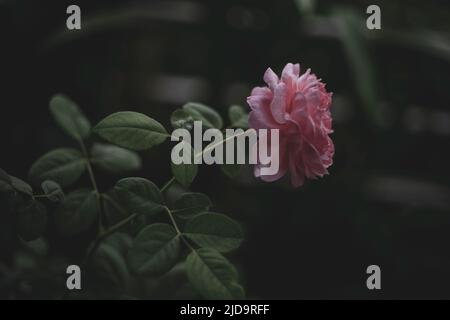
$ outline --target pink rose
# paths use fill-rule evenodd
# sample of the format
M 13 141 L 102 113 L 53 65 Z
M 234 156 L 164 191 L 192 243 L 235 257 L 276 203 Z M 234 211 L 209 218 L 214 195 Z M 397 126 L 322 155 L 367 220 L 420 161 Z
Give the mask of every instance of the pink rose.
M 269 176 L 262 176 L 260 172 L 262 164 L 258 163 L 255 167 L 255 175 L 265 181 L 274 181 L 283 177 L 289 170 L 292 186 L 297 187 L 303 185 L 305 178 L 314 179 L 328 173 L 327 168 L 331 165 L 334 152 L 334 146 L 329 134 L 333 132 L 330 110 L 332 94 L 327 92 L 324 84 L 315 75 L 310 73 L 310 69 L 300 76 L 300 64 L 287 63 L 282 72 L 281 80 L 269 67 L 264 75 L 264 80 L 269 87 L 255 87 L 247 100 L 251 110 L 249 117 L 249 124 L 252 129 L 279 129 L 279 170 L 277 174 Z

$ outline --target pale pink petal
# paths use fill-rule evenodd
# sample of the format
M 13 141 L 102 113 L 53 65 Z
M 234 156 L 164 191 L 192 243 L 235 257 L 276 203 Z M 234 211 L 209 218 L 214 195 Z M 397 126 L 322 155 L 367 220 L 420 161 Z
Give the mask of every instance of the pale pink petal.
M 251 96 L 260 96 L 262 97 L 271 99 L 272 97 L 272 90 L 267 87 L 254 87 L 256 88 L 252 89 Z
M 257 130 L 260 129 L 275 128 L 279 128 L 280 125 L 274 120 L 272 115 L 268 108 L 265 110 L 251 111 L 249 115 L 249 120 L 248 120 L 250 128 L 253 128 Z
M 282 71 L 282 75 L 281 77 L 282 81 L 286 81 L 284 80 L 289 79 L 293 77 L 294 77 L 294 65 L 292 63 L 288 63 L 283 69 Z
M 266 108 L 270 108 L 271 100 L 272 102 L 272 98 L 271 96 L 261 95 L 252 95 L 247 98 L 247 102 L 252 110 L 258 110 Z
M 286 116 L 285 118 L 287 103 L 287 88 L 285 84 L 284 83 L 280 83 L 275 87 L 274 92 L 273 99 L 270 106 L 272 114 L 274 118 L 277 122 L 281 124 L 286 123 Z
M 307 112 L 307 101 L 305 96 L 301 92 L 297 92 L 294 96 L 291 105 L 291 114 L 294 113 L 298 116 L 305 116 Z M 291 117 L 295 117 L 292 114 Z
M 296 63 L 298 64 L 294 64 L 294 71 L 293 71 L 296 76 L 299 77 L 300 73 L 300 64 Z
M 265 73 L 263 79 L 264 77 L 264 80 L 271 89 L 272 89 L 277 85 L 279 80 L 277 75 L 275 74 L 271 68 L 268 68 Z

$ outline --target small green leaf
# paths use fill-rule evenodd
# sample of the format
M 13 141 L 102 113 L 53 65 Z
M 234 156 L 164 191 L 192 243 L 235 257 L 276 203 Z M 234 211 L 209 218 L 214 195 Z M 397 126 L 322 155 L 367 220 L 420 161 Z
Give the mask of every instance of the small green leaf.
M 208 211 L 212 205 L 211 201 L 205 194 L 199 193 L 184 193 L 180 198 L 175 201 L 173 213 L 178 217 L 188 219 L 197 215 Z
M 29 184 L 22 180 L 16 177 L 12 176 L 10 176 L 11 182 L 11 184 L 14 188 L 16 190 L 23 193 L 28 195 L 31 196 L 33 195 L 33 190 L 31 186 Z
M 47 220 L 48 220 L 45 206 L 38 201 L 32 201 L 32 202 L 23 207 L 18 209 L 18 219 L 17 221 L 19 234 L 24 240 L 29 241 L 39 238 L 45 230 L 47 225 Z
M 243 232 L 241 226 L 235 221 L 225 215 L 214 213 L 205 213 L 198 215 L 188 222 L 183 233 L 187 237 L 201 247 L 206 247 L 215 249 L 220 252 L 227 252 L 238 248 L 241 244 L 243 240 Z
M 38 184 L 46 180 L 52 180 L 65 187 L 77 181 L 86 169 L 86 161 L 78 150 L 69 148 L 61 148 L 49 152 L 37 160 L 32 166 L 29 173 L 30 179 L 37 184 Z
M 44 192 L 47 196 L 50 201 L 55 202 L 60 202 L 64 200 L 64 193 L 62 189 L 59 184 L 51 180 L 45 180 L 41 185 L 42 188 Z
M 195 178 L 198 172 L 198 167 L 197 165 L 193 163 L 189 164 L 180 164 L 178 165 L 171 163 L 171 167 L 173 175 L 180 184 L 185 187 L 189 187 Z
M 240 128 L 247 129 L 248 127 L 248 115 L 245 111 L 244 108 L 238 105 L 231 105 L 228 111 L 229 118 L 231 122 L 231 126 L 235 128 Z
M 110 226 L 120 222 L 132 214 L 123 208 L 118 204 L 119 200 L 118 200 L 114 188 L 102 196 L 103 207 L 105 212 L 105 216 L 106 218 L 104 222 Z
M 166 140 L 169 135 L 164 127 L 157 121 L 143 114 L 129 111 L 115 113 L 107 117 L 95 126 L 94 131 L 107 141 L 122 147 L 134 150 L 144 150 L 160 144 Z
M 186 261 L 186 265 L 187 275 L 195 290 L 205 298 L 208 299 L 224 299 L 228 300 L 235 299 L 244 299 L 244 292 L 242 287 L 237 282 L 237 273 L 233 265 L 224 257 L 218 252 L 214 250 L 205 248 L 201 248 L 190 253 Z
M 62 235 L 69 237 L 87 230 L 97 219 L 99 210 L 95 192 L 90 190 L 82 189 L 83 190 L 78 190 L 68 194 L 55 213 L 55 223 L 58 230 Z
M 172 113 L 171 118 L 171 124 L 174 129 L 183 128 L 189 130 L 191 130 L 193 127 L 194 118 L 185 110 L 181 109 L 177 109 Z
M 142 275 L 160 275 L 170 270 L 176 263 L 179 256 L 180 246 L 180 239 L 173 227 L 167 224 L 161 223 L 156 223 L 146 227 L 139 233 L 134 241 L 128 256 L 128 259 L 131 270 L 136 273 Z
M 160 212 L 163 207 L 164 200 L 160 191 L 156 185 L 147 179 L 136 177 L 120 179 L 116 184 L 114 188 L 115 193 L 117 196 L 121 205 L 131 213 L 151 215 Z
M 184 145 L 187 146 L 182 149 L 185 150 L 190 150 L 191 161 L 188 163 L 175 164 L 171 161 L 171 167 L 172 173 L 177 181 L 184 187 L 189 187 L 195 178 L 198 172 L 198 165 L 194 163 L 194 151 L 190 145 L 186 141 L 182 141 L 178 143 L 186 144 Z
M 202 125 L 207 128 L 214 128 L 221 129 L 223 126 L 223 121 L 219 113 L 210 107 L 199 103 L 190 102 L 183 106 L 183 110 L 187 112 L 195 121 L 202 121 Z
M 96 279 L 103 280 L 108 284 L 113 284 L 113 287 L 117 289 L 123 289 L 127 287 L 130 279 L 130 276 L 125 258 L 121 253 L 119 249 L 114 247 L 111 243 L 103 242 L 95 252 L 92 263 Z
M 97 143 L 91 148 L 92 163 L 107 172 L 116 173 L 125 173 L 138 170 L 141 168 L 141 160 L 138 154 L 132 151 L 113 145 Z
M 91 125 L 75 102 L 74 102 L 67 97 L 61 94 L 59 94 L 52 97 L 50 101 L 50 110 L 55 120 L 62 129 L 69 135 L 73 138 L 77 140 L 81 140 L 89 136 Z

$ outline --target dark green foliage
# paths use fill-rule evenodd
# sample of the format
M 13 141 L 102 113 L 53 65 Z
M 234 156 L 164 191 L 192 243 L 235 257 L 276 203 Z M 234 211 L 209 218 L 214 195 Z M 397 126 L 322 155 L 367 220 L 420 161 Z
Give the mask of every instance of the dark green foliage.
M 137 294 L 135 287 L 142 281 L 155 284 L 149 287 L 159 288 L 175 274 L 182 271 L 184 279 L 179 286 L 174 286 L 170 295 L 194 297 L 198 294 L 205 298 L 222 299 L 243 298 L 243 290 L 237 283 L 237 272 L 227 259 L 219 253 L 237 249 L 242 241 L 242 230 L 238 223 L 223 215 L 206 213 L 213 205 L 205 194 L 185 192 L 178 198 L 173 207 L 169 208 L 162 192 L 156 184 L 144 178 L 138 177 L 122 178 L 106 190 L 98 189 L 94 168 L 115 175 L 139 170 L 142 165 L 140 156 L 131 150 L 147 150 L 164 142 L 170 136 L 161 124 L 145 115 L 135 112 L 120 112 L 110 115 L 98 123 L 92 131 L 112 144 L 94 142 L 88 147 L 91 142 L 91 126 L 77 105 L 64 95 L 55 95 L 50 102 L 50 110 L 55 120 L 65 133 L 77 141 L 80 149 L 63 147 L 50 151 L 35 161 L 28 174 L 36 190 L 27 183 L 0 170 L 0 193 L 10 199 L 17 213 L 14 218 L 18 237 L 33 252 L 35 244 L 45 243 L 46 233 L 55 233 L 68 244 L 82 237 L 91 238 L 80 261 L 87 278 L 103 284 L 109 291 L 98 294 L 124 296 Z M 209 126 L 220 128 L 224 125 L 217 112 L 201 104 L 189 103 L 172 116 L 172 124 L 183 128 L 191 119 L 202 120 Z M 196 178 L 198 165 L 172 165 L 173 181 L 187 188 Z M 34 257 L 25 254 L 17 258 L 22 268 L 33 271 L 37 262 Z M 183 220 L 183 225 L 178 225 L 178 219 Z M 63 278 L 60 285 L 65 286 Z M 85 184 L 90 179 L 90 186 Z

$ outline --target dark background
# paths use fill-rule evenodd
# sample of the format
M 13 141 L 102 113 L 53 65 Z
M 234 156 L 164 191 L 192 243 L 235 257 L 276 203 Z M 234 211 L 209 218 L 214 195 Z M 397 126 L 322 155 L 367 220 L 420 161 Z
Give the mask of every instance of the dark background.
M 61 92 L 76 100 L 93 124 L 118 109 L 144 112 L 168 126 L 171 112 L 190 100 L 211 105 L 225 117 L 228 106 L 234 104 L 246 105 L 245 100 L 253 86 L 262 85 L 263 72 L 270 65 L 278 74 L 287 62 L 300 62 L 303 70 L 310 67 L 334 94 L 333 102 L 335 161 L 328 176 L 293 190 L 286 181 L 269 184 L 255 180 L 248 167 L 236 181 L 225 177 L 218 168 L 203 166 L 191 190 L 207 193 L 213 200 L 216 211 L 225 212 L 243 223 L 246 230 L 246 243 L 232 258 L 242 274 L 242 281 L 250 298 L 450 298 L 450 190 L 449 185 L 450 99 L 450 3 L 446 1 L 287 1 L 182 1 L 72 1 L 0 0 L 0 63 L 1 149 L 0 166 L 11 174 L 24 178 L 34 160 L 48 150 L 72 143 L 54 123 L 48 111 L 48 101 L 53 94 Z M 169 158 L 170 146 L 143 154 L 145 168 L 138 174 L 161 185 L 170 178 Z M 369 4 L 379 4 L 382 14 L 382 30 L 369 31 L 365 27 L 366 9 Z M 65 26 L 68 4 L 78 4 L 81 8 L 83 28 L 79 31 L 68 31 Z M 380 265 L 382 273 L 382 291 L 369 291 L 366 287 L 366 267 L 372 264 Z M 64 251 L 63 244 L 50 241 L 50 254 L 57 257 Z M 34 288 L 29 297 L 52 296 L 51 289 Z M 117 178 L 100 177 L 100 188 L 109 188 Z

